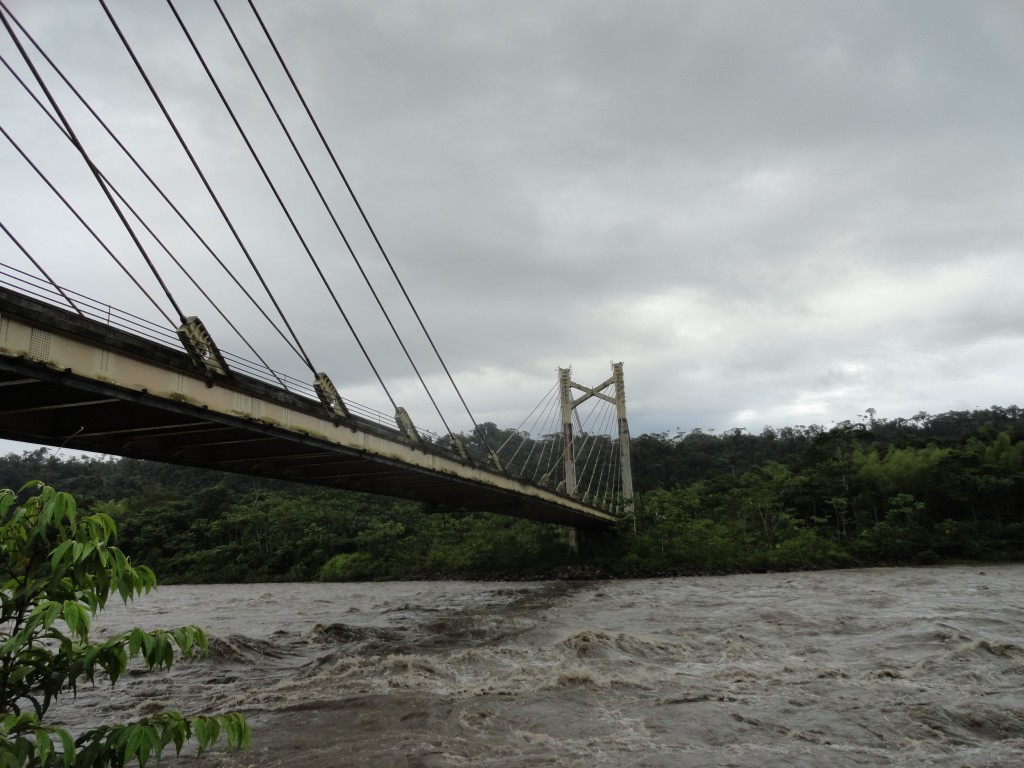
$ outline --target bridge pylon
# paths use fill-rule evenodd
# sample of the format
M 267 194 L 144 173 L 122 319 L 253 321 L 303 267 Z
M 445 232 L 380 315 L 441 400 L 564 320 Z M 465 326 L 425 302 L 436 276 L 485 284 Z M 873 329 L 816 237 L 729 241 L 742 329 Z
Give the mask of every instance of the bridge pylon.
M 613 404 L 616 408 L 618 426 L 619 464 L 624 517 L 631 518 L 633 514 L 634 496 L 631 466 L 630 443 L 625 395 L 623 363 L 612 363 L 612 376 L 594 387 L 587 387 L 572 380 L 570 368 L 558 368 L 561 411 L 565 492 L 571 496 L 577 495 L 576 461 L 574 441 L 573 414 L 574 410 L 589 399 L 595 397 Z M 573 390 L 580 391 L 582 395 L 574 396 Z

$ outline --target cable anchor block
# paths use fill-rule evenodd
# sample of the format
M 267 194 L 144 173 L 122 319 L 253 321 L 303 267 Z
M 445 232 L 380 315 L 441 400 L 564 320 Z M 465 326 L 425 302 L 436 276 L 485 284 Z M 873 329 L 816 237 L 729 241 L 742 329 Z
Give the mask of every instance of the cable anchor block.
M 470 462 L 470 457 L 465 445 L 465 444 L 460 435 L 451 434 L 452 447 L 464 461 Z
M 177 330 L 177 334 L 186 351 L 197 366 L 204 367 L 212 374 L 220 376 L 228 376 L 229 368 L 222 354 L 202 322 L 197 316 L 189 316 Z
M 413 422 L 406 409 L 400 406 L 396 408 L 395 419 L 397 424 L 404 435 L 411 440 L 418 443 L 422 443 L 422 438 L 419 434 Z
M 322 404 L 335 416 L 339 418 L 348 418 L 350 414 L 342 398 L 333 383 L 329 378 L 326 373 L 321 372 L 316 375 L 314 382 L 314 388 Z
M 498 455 L 491 449 L 489 452 L 491 461 L 499 473 L 500 472 L 505 472 L 505 468 L 504 468 Z

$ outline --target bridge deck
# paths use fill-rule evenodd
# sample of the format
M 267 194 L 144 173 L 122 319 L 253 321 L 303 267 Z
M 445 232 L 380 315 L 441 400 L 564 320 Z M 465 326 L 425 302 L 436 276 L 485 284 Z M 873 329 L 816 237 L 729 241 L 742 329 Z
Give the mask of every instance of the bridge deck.
M 471 460 L 466 461 L 441 446 L 414 442 L 399 431 L 357 415 L 333 420 L 321 404 L 251 377 L 235 373 L 227 380 L 200 371 L 187 354 L 0 287 L 0 437 L 29 442 L 235 472 L 392 496 L 468 510 L 494 512 L 578 527 L 605 527 L 616 521 L 612 515 Z

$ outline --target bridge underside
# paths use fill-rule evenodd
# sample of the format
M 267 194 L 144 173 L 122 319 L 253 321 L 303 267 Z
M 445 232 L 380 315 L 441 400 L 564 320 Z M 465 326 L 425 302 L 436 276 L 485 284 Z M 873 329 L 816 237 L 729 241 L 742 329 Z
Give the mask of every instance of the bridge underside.
M 214 380 L 197 369 L 187 355 L 0 289 L 0 438 L 180 464 L 391 496 L 472 511 L 485 511 L 580 527 L 605 527 L 614 522 L 613 516 L 551 491 L 455 457 L 435 446 L 416 444 L 400 433 L 361 418 L 331 419 L 318 404 L 243 376 L 227 382 Z

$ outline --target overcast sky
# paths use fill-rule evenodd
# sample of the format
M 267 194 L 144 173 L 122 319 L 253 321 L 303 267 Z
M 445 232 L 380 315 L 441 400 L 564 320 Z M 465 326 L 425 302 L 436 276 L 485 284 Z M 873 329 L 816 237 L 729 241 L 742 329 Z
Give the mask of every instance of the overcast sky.
M 855 419 L 869 407 L 888 418 L 1024 402 L 1024 5 L 1017 0 L 771 0 L 744 2 L 337 0 L 256 1 L 260 10 L 477 420 L 516 427 L 555 382 L 557 367 L 570 365 L 581 384 L 598 384 L 614 359 L 624 361 L 632 434 L 807 424 Z M 109 0 L 110 6 L 318 368 L 328 372 L 345 397 L 387 411 L 387 401 L 162 0 Z M 4 0 L 255 294 L 259 285 L 98 5 L 82 0 Z M 281 190 L 352 322 L 395 396 L 423 427 L 439 427 L 394 339 L 304 177 L 211 1 L 178 0 L 179 10 Z M 0 217 L 58 281 L 101 300 L 159 320 L 153 309 L 0 136 Z M 221 0 L 374 282 L 456 429 L 468 428 L 400 297 L 242 0 Z M 99 167 L 134 201 L 268 361 L 291 374 L 309 379 L 303 365 L 144 184 L 45 67 L 41 69 Z M 82 162 L 5 69 L 0 71 L 0 121 L 150 288 L 155 284 Z M 201 315 L 222 347 L 251 356 L 219 316 L 146 238 L 185 313 Z M 0 233 L 0 261 L 33 272 L 26 258 Z M 22 73 L 28 73 L 6 33 L 0 51 Z

